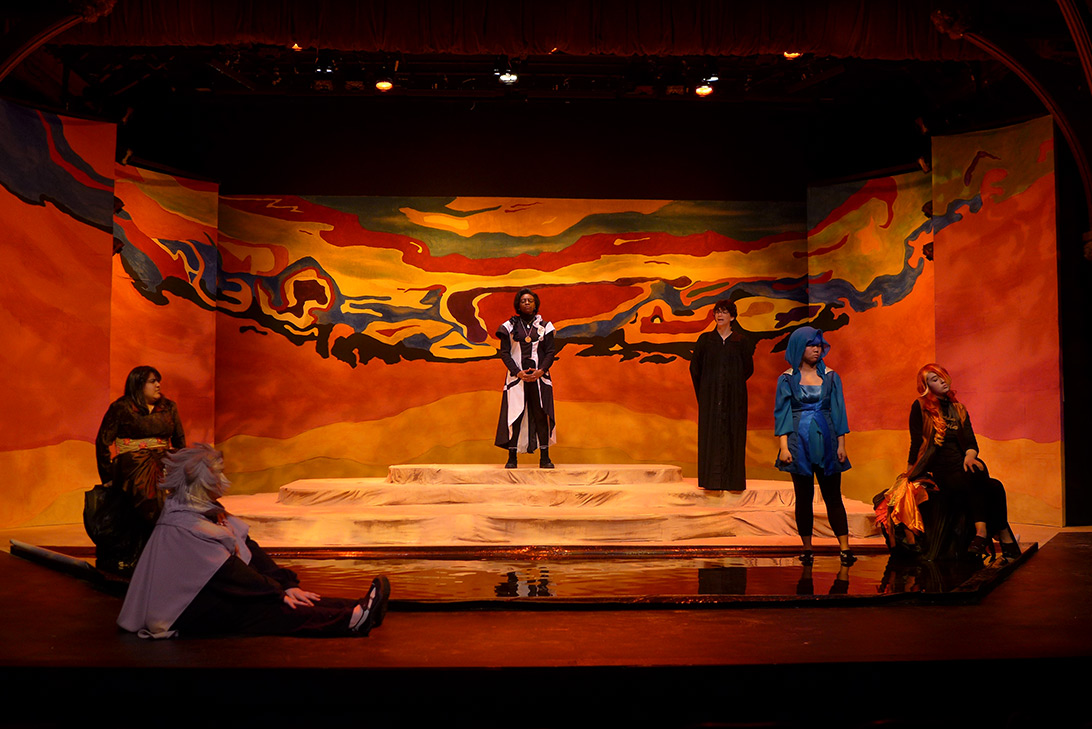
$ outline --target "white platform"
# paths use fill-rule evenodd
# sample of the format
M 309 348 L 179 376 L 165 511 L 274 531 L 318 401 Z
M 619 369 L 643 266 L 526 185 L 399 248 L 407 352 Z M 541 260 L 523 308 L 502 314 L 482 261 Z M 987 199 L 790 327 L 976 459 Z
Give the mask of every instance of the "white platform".
M 251 524 L 253 536 L 266 547 L 365 547 L 659 545 L 768 543 L 771 538 L 796 538 L 793 485 L 787 481 L 750 481 L 744 492 L 720 492 L 699 490 L 694 479 L 683 479 L 679 467 L 663 465 L 560 465 L 552 471 L 529 467 L 506 469 L 499 465 L 412 464 L 391 466 L 387 479 L 303 479 L 284 485 L 277 494 L 224 497 L 225 507 Z M 851 540 L 877 539 L 871 505 L 846 499 Z M 818 490 L 815 495 L 815 537 L 833 537 Z

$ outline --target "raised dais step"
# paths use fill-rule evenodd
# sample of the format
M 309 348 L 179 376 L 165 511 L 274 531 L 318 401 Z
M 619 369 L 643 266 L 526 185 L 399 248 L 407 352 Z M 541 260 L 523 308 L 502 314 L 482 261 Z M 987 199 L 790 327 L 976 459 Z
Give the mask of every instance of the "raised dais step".
M 552 469 L 541 469 L 534 466 L 509 469 L 500 464 L 407 464 L 390 466 L 387 481 L 398 484 L 522 484 L 539 486 L 624 484 L 628 486 L 682 482 L 682 470 L 679 466 L 652 464 L 617 464 L 559 465 Z
M 511 546 L 537 546 L 712 543 L 741 544 L 741 540 L 795 537 L 793 486 L 789 481 L 750 481 L 743 492 L 707 491 L 698 488 L 694 479 L 683 479 L 679 467 L 666 465 L 569 465 L 546 471 L 535 468 L 506 469 L 498 465 L 457 465 L 417 464 L 391 467 L 388 479 L 303 479 L 283 486 L 278 493 L 225 498 L 225 507 L 251 524 L 254 537 L 268 546 Z M 852 540 L 875 538 L 871 505 L 846 500 Z M 815 537 L 833 537 L 817 490 L 815 496 Z
M 707 491 L 698 488 L 693 480 L 661 483 L 625 484 L 497 484 L 395 483 L 373 478 L 369 479 L 304 479 L 282 486 L 279 492 L 279 503 L 294 506 L 331 506 L 339 504 L 361 506 L 456 505 L 501 505 L 521 507 L 567 507 L 653 510 L 675 506 L 697 506 L 749 508 L 792 505 L 792 483 L 768 481 L 750 482 L 750 488 L 741 492 Z

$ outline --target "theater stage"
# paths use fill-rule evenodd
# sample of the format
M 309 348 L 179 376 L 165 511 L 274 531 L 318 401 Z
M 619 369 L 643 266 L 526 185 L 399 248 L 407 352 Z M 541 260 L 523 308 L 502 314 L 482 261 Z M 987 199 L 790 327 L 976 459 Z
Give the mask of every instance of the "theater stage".
M 1088 726 L 1083 689 L 1092 637 L 1092 533 L 1064 531 L 1051 539 L 979 603 L 842 606 L 631 610 L 625 609 L 392 611 L 383 626 L 366 639 L 233 638 L 147 642 L 113 627 L 121 599 L 72 577 L 1 552 L 0 573 L 5 597 L 0 603 L 0 679 L 5 697 L 0 723 L 9 726 L 65 726 L 97 716 L 112 726 L 255 725 L 325 726 L 340 720 L 368 726 L 413 725 L 542 727 L 634 724 L 644 726 L 957 726 L 998 722 L 1000 726 Z
M 574 600 L 497 594 L 494 601 L 450 600 L 441 605 L 412 595 L 416 587 L 405 575 L 395 578 L 393 607 L 383 626 L 367 639 L 222 638 L 147 642 L 114 628 L 121 598 L 112 590 L 8 554 L 0 554 L 0 675 L 6 699 L 0 722 L 13 726 L 59 726 L 101 715 L 112 726 L 222 724 L 310 726 L 331 724 L 549 727 L 630 724 L 645 726 L 961 726 L 967 724 L 1041 725 L 1064 717 L 1066 726 L 1087 725 L 1081 692 L 1074 690 L 1092 649 L 1092 533 L 1017 526 L 1023 541 L 1046 544 L 973 600 L 830 600 L 820 594 L 754 602 L 726 593 L 718 576 L 703 598 L 676 601 Z M 414 502 L 401 507 L 450 515 L 424 551 L 475 550 L 479 561 L 508 550 L 534 561 L 517 530 L 507 544 L 452 540 L 450 527 L 464 525 L 457 513 L 507 509 L 529 525 L 555 508 L 565 523 L 623 524 L 627 539 L 541 549 L 560 562 L 601 552 L 606 566 L 628 549 L 627 572 L 654 582 L 653 562 L 675 554 L 732 560 L 753 575 L 772 559 L 772 574 L 792 572 L 784 585 L 790 593 L 801 583 L 795 535 L 685 534 L 673 543 L 663 522 L 700 513 L 707 524 L 772 523 L 789 518 L 793 506 L 779 487 L 760 485 L 741 494 L 706 494 L 659 467 L 616 471 L 594 483 L 566 484 L 574 473 L 522 469 L 497 475 L 515 483 L 461 484 L 449 469 L 438 480 L 419 467 L 410 488 L 396 477 L 327 490 L 299 482 L 281 491 L 293 499 L 314 499 L 315 505 L 284 503 L 286 509 L 327 509 L 333 493 L 345 512 L 400 508 L 391 499 Z M 0 535 L 87 556 L 89 543 L 78 525 L 7 530 Z M 816 566 L 816 586 L 839 569 L 828 537 Z M 374 568 L 410 550 L 406 544 L 371 545 Z M 261 527 L 290 519 L 262 521 L 260 511 L 237 508 L 247 497 L 233 497 L 231 506 Z M 857 576 L 867 571 L 867 560 L 884 560 L 865 536 Z M 294 552 L 268 533 L 267 544 L 285 560 Z M 655 525 L 651 532 L 633 532 L 634 524 Z M 518 479 L 551 479 L 550 483 L 519 483 Z M 439 593 L 455 591 L 439 577 Z M 826 512 L 817 506 L 817 527 Z

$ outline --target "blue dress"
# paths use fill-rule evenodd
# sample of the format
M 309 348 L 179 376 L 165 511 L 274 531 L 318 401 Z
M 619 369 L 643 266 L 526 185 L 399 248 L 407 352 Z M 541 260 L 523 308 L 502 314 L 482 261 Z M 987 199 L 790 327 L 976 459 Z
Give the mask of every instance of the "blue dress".
M 848 470 L 851 466 L 849 459 L 839 462 L 837 458 L 838 437 L 849 432 L 841 381 L 837 373 L 821 364 L 816 368 L 823 381 L 821 385 L 800 385 L 800 370 L 788 370 L 779 376 L 775 399 L 775 436 L 788 435 L 788 448 L 794 459 L 791 463 L 776 462 L 777 469 L 809 476 L 819 468 L 828 475 Z

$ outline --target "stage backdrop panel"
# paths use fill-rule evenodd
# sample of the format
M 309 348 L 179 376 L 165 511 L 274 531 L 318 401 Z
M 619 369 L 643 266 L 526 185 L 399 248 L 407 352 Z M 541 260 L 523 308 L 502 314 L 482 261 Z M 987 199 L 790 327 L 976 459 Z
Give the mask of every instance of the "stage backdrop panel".
M 696 407 L 687 367 L 693 340 L 712 325 L 711 306 L 722 297 L 737 300 L 741 324 L 756 340 L 756 371 L 750 383 L 748 470 L 751 478 L 785 477 L 773 469 L 772 399 L 788 331 L 807 322 L 828 330 L 838 347 L 831 360 L 853 387 L 854 454 L 861 466 L 846 486 L 869 498 L 892 481 L 905 454 L 901 424 L 908 401 L 888 385 L 894 379 L 910 383 L 919 361 L 932 358 L 932 278 L 921 252 L 930 238 L 928 178 L 918 174 L 815 190 L 807 204 L 613 200 L 222 197 L 220 216 L 221 286 L 217 354 L 217 429 L 241 491 L 271 490 L 298 476 L 382 475 L 390 463 L 408 461 L 489 462 L 504 456 L 492 444 L 503 377 L 492 332 L 511 314 L 513 293 L 526 284 L 541 293 L 544 315 L 556 324 L 561 351 L 554 373 L 560 433 L 554 460 L 577 462 L 653 461 L 679 464 L 694 476 Z
M 214 441 L 215 339 L 218 254 L 216 249 L 218 202 L 218 185 L 117 164 L 115 190 L 118 208 L 114 215 L 114 235 L 118 252 L 113 261 L 113 284 L 111 290 L 111 339 L 110 384 L 111 399 L 122 396 L 127 373 L 135 366 L 149 363 L 162 373 L 164 395 L 177 403 L 189 443 Z
M 967 404 L 981 447 L 981 454 L 994 476 L 1002 480 L 1008 493 L 1010 513 L 1018 520 L 1062 524 L 1061 407 L 1055 188 L 1052 120 L 1047 117 L 1003 129 L 934 139 L 933 156 L 933 195 L 936 220 L 936 318 L 937 360 L 951 371 L 959 398 Z
M 542 313 L 557 327 L 560 355 L 553 369 L 560 431 L 555 460 L 574 462 L 654 461 L 676 463 L 694 475 L 696 406 L 688 371 L 691 342 L 712 324 L 712 303 L 726 296 L 739 300 L 741 324 L 758 340 L 758 370 L 751 408 L 751 427 L 772 428 L 772 383 L 779 366 L 771 350 L 789 328 L 813 318 L 809 310 L 804 206 L 798 202 L 735 203 L 725 202 L 471 198 L 326 198 L 230 196 L 221 198 L 219 245 L 222 253 L 217 352 L 217 435 L 226 448 L 240 491 L 269 490 L 301 475 L 382 475 L 390 463 L 425 460 L 491 462 L 505 455 L 493 446 L 503 373 L 492 332 L 512 313 L 512 297 L 521 286 L 532 286 L 543 299 Z
M 937 359 L 950 368 L 971 411 L 992 471 L 1007 483 L 1013 519 L 1061 523 L 1061 452 L 1053 170 L 1049 119 L 983 134 L 935 139 L 933 178 L 916 173 L 809 189 L 806 201 L 730 202 L 571 199 L 218 196 L 215 185 L 113 164 L 113 126 L 70 120 L 6 104 L 0 106 L 0 171 L 4 264 L 17 274 L 1 292 L 5 375 L 20 386 L 5 390 L 1 452 L 0 524 L 78 521 L 81 493 L 96 480 L 92 442 L 102 414 L 132 365 L 148 362 L 163 370 L 166 394 L 179 402 L 191 441 L 215 438 L 225 450 L 237 493 L 271 491 L 299 477 L 384 475 L 389 464 L 404 462 L 499 462 L 505 454 L 493 446 L 503 375 L 492 332 L 512 313 L 513 294 L 524 285 L 537 290 L 561 348 L 554 370 L 559 423 L 555 462 L 671 462 L 696 475 L 696 406 L 688 371 L 692 342 L 712 325 L 712 305 L 724 297 L 738 302 L 740 323 L 756 342 L 755 373 L 750 382 L 748 476 L 785 479 L 773 466 L 772 397 L 788 333 L 805 323 L 825 330 L 834 347 L 827 361 L 845 380 L 854 466 L 844 479 L 846 495 L 868 501 L 906 466 L 906 419 L 918 366 Z
M 814 325 L 822 329 L 832 348 L 825 362 L 843 378 L 850 431 L 846 450 L 854 467 L 843 475 L 843 494 L 870 504 L 873 496 L 889 486 L 906 467 L 907 442 L 906 423 L 917 368 L 935 357 L 933 321 L 934 274 L 931 260 L 932 223 L 928 208 L 931 197 L 930 177 L 920 171 L 850 183 L 813 187 L 808 190 L 808 237 L 809 299 Z
M 3 222 L 0 253 L 5 276 L 0 291 L 0 367 L 6 384 L 0 393 L 0 526 L 78 520 L 84 492 L 97 481 L 93 444 L 100 418 L 108 403 L 107 381 L 110 363 L 110 271 L 115 125 L 68 118 L 0 101 L 0 218 Z

